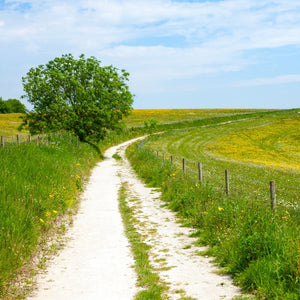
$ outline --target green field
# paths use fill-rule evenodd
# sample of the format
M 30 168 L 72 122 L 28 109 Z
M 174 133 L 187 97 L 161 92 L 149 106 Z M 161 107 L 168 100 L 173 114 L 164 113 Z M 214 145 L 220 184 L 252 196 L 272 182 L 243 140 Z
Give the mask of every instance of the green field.
M 229 117 L 225 120 L 217 118 L 200 126 L 167 131 L 163 134 L 150 136 L 146 141 L 141 143 L 139 148 L 129 147 L 127 154 L 136 171 L 148 184 L 161 188 L 163 198 L 169 207 L 177 212 L 185 224 L 198 229 L 199 244 L 211 246 L 206 254 L 213 255 L 224 271 L 233 275 L 235 282 L 247 292 L 253 293 L 257 299 L 298 299 L 300 292 L 300 211 L 299 207 L 300 195 L 299 157 L 300 151 L 299 137 L 300 121 L 299 109 L 249 115 L 245 118 Z M 275 180 L 276 185 L 277 205 L 276 212 L 270 205 L 270 180 Z M 230 180 L 229 196 L 225 194 L 224 169 L 229 170 Z M 203 181 L 199 182 L 197 170 L 198 161 L 203 165 Z M 186 159 L 186 174 L 182 169 L 182 158 Z M 173 165 L 169 158 L 173 155 Z
M 243 114 L 259 112 L 263 112 L 267 110 L 249 109 L 133 109 L 132 114 L 124 119 L 125 123 L 128 128 L 138 126 L 143 126 L 145 121 L 153 119 L 157 120 L 159 124 L 165 124 L 199 120 L 203 119 L 221 117 Z
M 161 188 L 163 197 L 170 207 L 176 211 L 186 224 L 199 229 L 199 243 L 211 245 L 209 253 L 215 256 L 225 272 L 233 274 L 235 281 L 247 291 L 255 293 L 258 299 L 297 299 L 300 292 L 300 214 L 299 210 L 300 186 L 300 143 L 299 139 L 300 109 L 275 111 L 249 110 L 134 110 L 132 115 L 125 120 L 127 129 L 121 132 L 110 132 L 108 137 L 99 145 L 101 150 L 120 142 L 147 133 L 164 130 L 164 134 L 150 136 L 138 151 L 135 146 L 128 149 L 128 155 L 137 172 L 149 183 Z M 74 207 L 85 178 L 99 157 L 93 148 L 66 133 L 45 137 L 48 143 L 35 144 L 9 145 L 9 135 L 14 142 L 20 122 L 19 114 L 0 115 L 0 132 L 8 142 L 4 148 L 0 148 L 1 167 L 0 176 L 0 298 L 13 298 L 24 294 L 13 283 L 19 274 L 30 274 L 30 262 L 37 249 L 43 245 L 48 234 L 57 228 L 58 221 Z M 277 212 L 270 209 L 269 180 L 276 180 Z M 225 195 L 224 169 L 230 170 L 230 196 Z M 198 161 L 203 164 L 203 182 L 199 183 L 197 170 Z M 152 119 L 158 120 L 158 125 L 152 128 L 145 127 L 144 122 Z M 186 159 L 186 175 L 182 171 L 182 158 Z M 147 149 L 159 151 L 159 157 Z M 174 159 L 174 164 L 169 163 L 171 154 Z M 163 152 L 166 160 L 162 160 Z
M 297 205 L 300 197 L 300 114 L 296 111 L 282 111 L 282 112 L 269 115 L 262 118 L 252 118 L 196 128 L 169 131 L 162 135 L 154 137 L 144 146 L 169 156 L 173 156 L 177 164 L 181 165 L 182 158 L 186 159 L 187 172 L 193 173 L 197 178 L 197 163 L 201 162 L 203 166 L 203 179 L 216 187 L 224 190 L 224 170 L 228 169 L 230 176 L 230 188 L 232 193 L 239 194 L 252 194 L 254 198 L 258 198 L 262 201 L 269 201 L 269 181 L 274 180 L 277 188 L 277 202 L 289 205 Z

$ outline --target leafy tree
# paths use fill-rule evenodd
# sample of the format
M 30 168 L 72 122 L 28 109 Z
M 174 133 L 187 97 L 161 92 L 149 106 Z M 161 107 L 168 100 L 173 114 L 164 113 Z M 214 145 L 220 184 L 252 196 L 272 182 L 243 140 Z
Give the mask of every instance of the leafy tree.
M 32 134 L 42 132 L 64 130 L 71 131 L 78 136 L 81 141 L 98 141 L 104 137 L 108 130 L 119 128 L 122 117 L 130 113 L 133 100 L 133 96 L 130 92 L 127 83 L 129 74 L 124 70 L 119 70 L 112 66 L 101 67 L 99 59 L 98 61 L 95 57 L 87 58 L 82 54 L 77 60 L 71 54 L 67 54 L 50 61 L 45 65 L 41 65 L 35 68 L 31 68 L 25 77 L 22 78 L 23 82 L 23 87 L 26 94 L 22 98 L 27 98 L 28 102 L 32 104 L 34 108 L 33 112 L 28 113 L 24 119 L 23 126 L 27 126 Z
M 9 112 L 9 109 L 7 105 L 6 101 L 3 100 L 1 96 L 0 99 L 0 113 L 4 114 Z
M 19 100 L 15 99 L 8 99 L 6 102 L 7 105 L 9 109 L 10 114 L 11 113 L 26 113 L 26 109 L 25 105 L 20 102 Z
M 26 113 L 26 108 L 24 104 L 22 104 L 19 100 L 15 99 L 9 99 L 6 101 L 1 98 L 3 97 L 0 97 L 0 113 Z

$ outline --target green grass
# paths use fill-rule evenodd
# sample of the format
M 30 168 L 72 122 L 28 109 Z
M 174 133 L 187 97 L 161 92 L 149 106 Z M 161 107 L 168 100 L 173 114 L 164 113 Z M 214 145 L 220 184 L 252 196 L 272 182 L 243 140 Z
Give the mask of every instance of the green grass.
M 13 145 L 0 149 L 1 164 L 0 169 L 0 297 L 8 297 L 12 291 L 11 281 L 16 275 L 24 272 L 24 265 L 30 261 L 40 243 L 50 230 L 54 227 L 57 220 L 66 213 L 71 211 L 76 205 L 86 177 L 91 169 L 99 158 L 96 153 L 89 145 L 81 143 L 71 135 L 62 133 L 50 136 L 48 145 L 42 144 L 38 146 L 33 143 L 19 146 Z
M 182 174 L 181 166 L 172 165 L 169 159 L 164 161 L 153 153 L 146 149 L 138 149 L 134 146 L 127 149 L 127 154 L 136 171 L 149 184 L 161 188 L 163 197 L 169 207 L 178 213 L 184 219 L 186 223 L 198 229 L 199 244 L 212 246 L 207 253 L 216 257 L 218 263 L 234 276 L 235 281 L 247 292 L 255 293 L 257 299 L 298 299 L 300 292 L 300 214 L 299 209 L 289 206 L 280 205 L 275 213 L 270 207 L 269 196 L 262 194 L 243 193 L 241 188 L 227 196 L 224 192 L 224 185 L 219 189 L 220 183 L 216 184 L 211 177 L 200 184 L 196 179 L 196 174 L 191 173 L 187 164 L 187 175 Z M 282 118 L 291 117 L 295 112 L 271 113 L 262 118 L 256 118 L 238 122 L 180 131 L 168 132 L 162 137 L 151 137 L 149 144 L 144 144 L 144 148 L 151 147 L 155 149 L 160 148 L 162 152 L 173 154 L 195 161 L 201 161 L 215 169 L 220 168 L 223 178 L 225 167 L 231 169 L 231 175 L 241 172 L 248 176 L 265 177 L 266 190 L 268 191 L 268 180 L 274 179 L 280 182 L 284 182 L 297 187 L 298 177 L 293 173 L 273 168 L 268 169 L 254 164 L 249 165 L 230 161 L 216 160 L 201 151 L 207 143 L 225 134 L 238 129 L 244 129 L 261 124 Z
M 34 143 L 26 145 L 8 145 L 5 149 L 0 148 L 1 163 L 0 170 L 0 297 L 5 298 L 13 297 L 12 290 L 12 281 L 19 274 L 23 273 L 27 264 L 35 254 L 37 248 L 63 215 L 69 212 L 76 204 L 77 198 L 83 187 L 84 179 L 100 156 L 90 145 L 79 143 L 77 139 L 68 134 L 57 136 L 52 136 L 48 146 L 42 144 L 38 146 Z M 172 116 L 171 124 L 166 124 L 169 112 L 159 117 L 160 111 L 158 115 L 144 116 L 137 121 L 129 122 L 128 126 L 143 125 L 143 121 L 153 118 L 157 119 L 160 123 L 153 131 L 168 130 L 178 128 L 190 128 L 181 133 L 181 138 L 176 135 L 180 130 L 175 133 L 168 132 L 169 136 L 176 137 L 168 147 L 170 153 L 176 153 L 181 156 L 189 151 L 185 147 L 182 138 L 190 132 L 194 131 L 201 135 L 198 140 L 193 141 L 195 146 L 202 143 L 214 133 L 202 129 L 200 130 L 193 127 L 206 126 L 207 130 L 220 128 L 220 123 L 235 121 L 242 123 L 255 120 L 264 121 L 266 117 L 273 118 L 286 112 L 240 111 L 199 111 L 199 116 L 192 111 L 185 110 L 181 112 L 177 111 L 171 112 Z M 150 132 L 147 128 L 142 127 L 116 132 L 112 132 L 99 146 L 102 152 L 108 147 L 129 139 Z M 187 207 L 187 211 L 183 213 L 191 224 L 198 224 L 197 218 L 192 217 L 193 203 L 187 199 L 191 196 L 185 193 L 185 185 L 183 190 L 176 187 L 185 199 L 177 201 L 174 195 L 174 201 L 169 201 L 177 210 L 181 207 Z M 18 116 L 2 116 L 0 127 L 6 131 L 0 135 L 14 135 L 19 132 L 15 131 L 19 121 Z M 252 281 L 247 278 L 257 271 L 257 267 L 254 263 L 247 276 L 241 276 L 239 280 L 249 281 L 250 289 L 258 289 L 263 296 L 265 288 L 259 288 L 263 284 L 257 283 L 252 287 Z M 299 246 L 297 236 L 289 242 L 294 248 L 294 257 L 291 261 L 295 268 L 299 270 L 299 258 L 297 250 Z M 150 181 L 157 182 L 164 182 L 166 173 L 155 171 Z M 206 197 L 211 198 L 219 193 L 209 185 L 205 185 Z M 276 260 L 269 265 L 262 260 L 261 264 L 267 269 L 274 270 L 270 267 L 279 265 Z M 288 223 L 292 219 L 284 211 L 279 220 Z M 170 174 L 180 173 L 166 162 L 163 166 L 169 168 Z M 291 272 L 291 280 L 286 284 L 294 283 L 293 279 L 298 278 L 298 272 Z M 293 177 L 288 177 L 287 186 L 295 184 Z M 210 235 L 202 234 L 203 241 L 209 242 Z M 198 216 L 206 216 L 206 209 L 201 212 Z M 205 172 L 205 177 L 210 180 L 209 171 Z M 251 209 L 256 206 L 256 202 L 251 201 Z M 198 160 L 198 157 L 190 156 L 190 160 Z M 192 153 L 201 153 L 197 147 Z M 280 173 L 280 181 L 282 184 L 284 176 Z M 148 290 L 143 299 L 149 299 Z M 283 227 L 278 229 L 278 235 L 282 233 Z M 300 231 L 298 227 L 293 227 L 296 233 Z M 212 212 L 219 208 L 211 206 Z M 261 195 L 257 194 L 257 199 L 261 199 Z M 274 289 L 274 294 L 281 294 Z M 219 165 L 221 170 L 226 166 Z M 293 295 L 293 289 L 291 285 L 290 290 Z M 191 186 L 188 186 L 188 190 L 192 191 Z M 216 235 L 211 235 L 212 241 Z M 221 132 L 226 128 L 222 126 Z M 273 179 L 278 180 L 271 174 Z M 242 168 L 242 164 L 237 164 Z M 287 210 L 292 215 L 292 211 Z M 140 297 L 144 297 L 142 292 Z M 177 152 L 179 148 L 181 152 Z
M 267 110 L 249 109 L 133 109 L 132 114 L 125 118 L 125 122 L 128 128 L 129 127 L 143 126 L 145 121 L 156 120 L 161 124 L 177 123 L 182 122 L 188 122 L 197 121 L 201 119 L 209 119 L 219 117 L 224 117 L 228 116 L 244 114 L 260 112 L 266 111 Z
M 186 168 L 188 173 L 197 178 L 197 166 L 200 161 L 203 166 L 203 179 L 215 188 L 224 191 L 225 187 L 224 170 L 228 168 L 230 177 L 230 191 L 232 195 L 251 195 L 250 199 L 258 199 L 268 204 L 270 203 L 269 181 L 274 180 L 276 184 L 277 204 L 292 206 L 299 206 L 300 190 L 300 178 L 298 169 L 300 165 L 300 151 L 299 135 L 297 135 L 298 126 L 300 126 L 300 114 L 295 110 L 271 113 L 259 117 L 255 116 L 242 120 L 229 120 L 224 124 L 213 124 L 206 126 L 169 131 L 162 135 L 152 137 L 143 146 L 165 154 L 168 160 L 172 154 L 177 165 L 181 169 L 182 158 L 186 158 Z M 281 129 L 276 134 L 276 127 L 291 119 L 296 125 L 284 131 L 285 144 L 280 143 L 283 139 Z M 256 133 L 256 139 L 249 134 L 255 130 L 265 134 L 269 128 L 274 128 L 273 132 L 261 139 Z M 255 148 L 252 144 L 250 150 L 248 146 L 250 142 L 244 144 L 240 141 L 247 139 L 241 133 L 250 135 L 249 140 L 257 146 Z M 224 146 L 221 153 L 216 152 L 220 149 L 220 141 L 226 141 L 226 147 Z M 237 136 L 239 144 L 235 144 L 233 136 Z M 255 155 L 261 162 L 255 162 Z M 234 146 L 235 152 L 231 151 Z
M 167 287 L 161 283 L 158 274 L 154 272 L 149 260 L 148 251 L 150 247 L 143 240 L 141 234 L 139 234 L 135 227 L 137 221 L 134 216 L 134 210 L 127 205 L 127 201 L 128 195 L 127 196 L 128 187 L 126 183 L 123 183 L 120 189 L 119 194 L 119 207 L 122 217 L 125 228 L 126 235 L 131 245 L 132 250 L 135 261 L 135 268 L 137 273 L 138 279 L 138 283 L 142 290 L 136 295 L 135 300 L 146 300 L 151 299 L 156 300 L 163 299 L 163 292 Z

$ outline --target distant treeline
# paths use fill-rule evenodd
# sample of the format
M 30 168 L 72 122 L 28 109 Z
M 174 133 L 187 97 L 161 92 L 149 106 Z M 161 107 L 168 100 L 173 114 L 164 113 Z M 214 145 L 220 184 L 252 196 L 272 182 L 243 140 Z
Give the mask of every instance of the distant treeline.
M 4 114 L 9 113 L 26 113 L 27 110 L 26 109 L 25 105 L 20 102 L 19 100 L 15 99 L 10 99 L 6 100 L 6 101 L 1 98 L 3 97 L 0 97 L 0 113 Z

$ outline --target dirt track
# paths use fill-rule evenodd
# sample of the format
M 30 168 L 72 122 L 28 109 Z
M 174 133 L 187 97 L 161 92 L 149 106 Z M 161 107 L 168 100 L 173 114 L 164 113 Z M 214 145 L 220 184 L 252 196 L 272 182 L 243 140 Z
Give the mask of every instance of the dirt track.
M 161 207 L 160 194 L 156 191 L 146 187 L 137 179 L 124 155 L 125 147 L 131 142 L 127 142 L 121 145 L 108 149 L 105 155 L 106 159 L 98 164 L 93 171 L 86 189 L 80 210 L 74 221 L 74 225 L 69 231 L 67 236 L 72 238 L 65 248 L 50 263 L 46 274 L 41 274 L 38 279 L 38 289 L 30 299 L 102 299 L 106 300 L 119 299 L 133 299 L 138 290 L 136 286 L 136 275 L 132 267 L 134 263 L 128 242 L 125 236 L 122 222 L 118 207 L 118 191 L 122 182 L 128 183 L 129 189 L 129 198 L 128 205 L 134 207 L 136 217 L 138 221 L 136 225 L 138 231 L 143 234 L 146 243 L 151 245 L 150 255 L 152 264 L 157 270 L 161 279 L 168 284 L 169 290 L 166 295 L 169 299 L 178 299 L 183 296 L 188 296 L 198 299 L 230 299 L 239 293 L 239 289 L 232 285 L 229 277 L 215 274 L 216 268 L 212 266 L 209 259 L 196 254 L 200 249 L 192 244 L 194 240 L 188 236 L 190 232 L 189 228 L 180 227 L 173 212 Z M 113 160 L 112 155 L 117 152 L 124 158 L 119 161 Z

